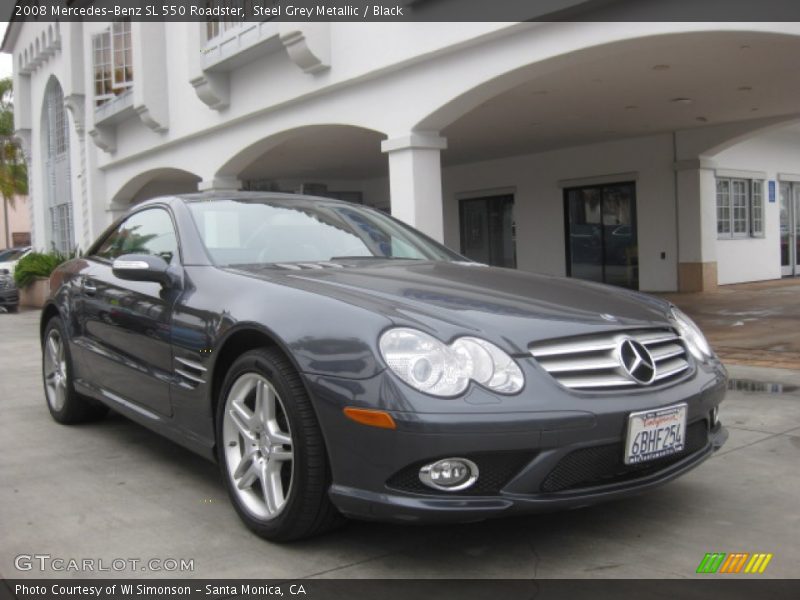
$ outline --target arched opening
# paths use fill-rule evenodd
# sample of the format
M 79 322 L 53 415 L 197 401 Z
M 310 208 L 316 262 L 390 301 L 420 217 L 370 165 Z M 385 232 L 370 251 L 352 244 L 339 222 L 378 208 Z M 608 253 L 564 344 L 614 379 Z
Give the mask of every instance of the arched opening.
M 243 189 L 307 194 L 338 198 L 389 210 L 388 167 L 386 158 L 379 148 L 384 135 L 377 131 L 346 125 L 315 125 L 290 130 L 260 140 L 239 151 L 217 171 L 218 178 L 239 180 Z
M 190 172 L 174 168 L 160 168 L 147 171 L 134 177 L 124 184 L 112 197 L 112 206 L 119 208 L 125 208 L 156 197 L 190 193 L 196 192 L 200 177 Z
M 449 143 L 441 155 L 446 244 L 476 259 L 504 266 L 513 258 L 521 269 L 590 279 L 654 292 L 677 289 L 679 262 L 706 263 L 700 249 L 717 242 L 713 222 L 705 229 L 693 259 L 679 233 L 679 187 L 675 176 L 676 162 L 702 159 L 702 155 L 682 155 L 682 148 L 721 147 L 707 141 L 730 129 L 731 138 L 772 119 L 779 128 L 799 113 L 796 100 L 800 95 L 800 80 L 789 76 L 800 48 L 799 36 L 749 31 L 707 31 L 658 35 L 620 41 L 576 51 L 502 73 L 451 99 L 417 123 L 418 130 L 438 131 Z M 741 169 L 772 172 L 757 153 L 750 153 Z M 722 245 L 720 252 L 728 252 L 733 244 Z
M 70 153 L 70 140 L 68 120 L 64 105 L 63 89 L 55 77 L 51 77 L 46 86 L 41 117 L 42 147 L 45 176 L 42 187 L 46 195 L 47 245 L 65 254 L 75 249 L 75 234 L 73 221 L 74 213 L 71 192 Z

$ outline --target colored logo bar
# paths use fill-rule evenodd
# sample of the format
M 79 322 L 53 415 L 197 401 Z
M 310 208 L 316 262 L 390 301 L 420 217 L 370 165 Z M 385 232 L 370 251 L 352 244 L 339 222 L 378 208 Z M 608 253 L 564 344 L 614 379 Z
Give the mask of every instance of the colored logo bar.
M 697 573 L 706 574 L 737 574 L 741 573 L 752 574 L 763 574 L 773 557 L 773 553 L 706 553 L 696 571 Z

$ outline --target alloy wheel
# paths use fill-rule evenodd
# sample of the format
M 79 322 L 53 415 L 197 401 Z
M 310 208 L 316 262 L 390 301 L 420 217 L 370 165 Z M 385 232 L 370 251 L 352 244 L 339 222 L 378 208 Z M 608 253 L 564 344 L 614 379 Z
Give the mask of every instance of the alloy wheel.
M 248 511 L 260 520 L 271 520 L 280 514 L 286 504 L 292 489 L 294 459 L 292 435 L 283 403 L 274 386 L 263 376 L 257 373 L 250 372 L 242 375 L 234 382 L 225 400 L 222 429 L 226 470 L 233 484 L 234 491 Z
M 64 342 L 58 329 L 52 328 L 47 336 L 45 344 L 44 361 L 44 371 L 46 395 L 49 404 L 54 411 L 61 411 L 64 407 L 67 395 L 68 378 Z

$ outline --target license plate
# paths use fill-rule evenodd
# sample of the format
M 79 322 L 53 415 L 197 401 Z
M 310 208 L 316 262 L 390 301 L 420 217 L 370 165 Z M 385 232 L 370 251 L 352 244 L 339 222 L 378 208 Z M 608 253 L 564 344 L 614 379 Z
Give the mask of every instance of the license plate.
M 687 405 L 681 404 L 661 409 L 637 412 L 629 414 L 626 448 L 624 460 L 625 464 L 636 464 L 661 458 L 682 451 L 685 444 Z

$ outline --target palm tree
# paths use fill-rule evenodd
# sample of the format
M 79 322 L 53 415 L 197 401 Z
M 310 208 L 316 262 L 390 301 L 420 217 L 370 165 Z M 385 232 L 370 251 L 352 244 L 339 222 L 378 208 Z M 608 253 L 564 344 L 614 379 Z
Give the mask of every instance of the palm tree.
M 13 86 L 11 77 L 0 79 L 0 194 L 3 199 L 3 206 L 5 229 L 5 246 L 9 248 L 12 244 L 8 214 L 8 205 L 14 206 L 14 196 L 21 194 L 26 194 L 28 184 L 27 169 L 22 151 L 14 135 L 13 94 Z

